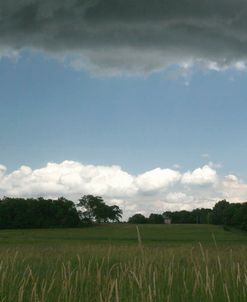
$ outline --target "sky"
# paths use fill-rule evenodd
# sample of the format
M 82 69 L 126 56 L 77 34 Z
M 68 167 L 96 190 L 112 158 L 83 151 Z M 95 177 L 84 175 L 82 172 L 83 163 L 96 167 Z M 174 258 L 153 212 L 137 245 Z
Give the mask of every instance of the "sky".
M 0 5 L 0 196 L 35 196 L 54 197 L 64 196 L 75 201 L 84 194 L 96 194 L 104 197 L 107 203 L 119 205 L 124 211 L 124 218 L 137 212 L 147 215 L 152 212 L 210 207 L 219 199 L 227 199 L 232 202 L 245 202 L 247 194 L 246 150 L 247 106 L 246 98 L 247 86 L 247 2 L 243 0 L 221 0 L 200 2 L 193 0 L 138 1 L 100 0 L 95 1 L 81 0 L 42 0 L 10 0 Z

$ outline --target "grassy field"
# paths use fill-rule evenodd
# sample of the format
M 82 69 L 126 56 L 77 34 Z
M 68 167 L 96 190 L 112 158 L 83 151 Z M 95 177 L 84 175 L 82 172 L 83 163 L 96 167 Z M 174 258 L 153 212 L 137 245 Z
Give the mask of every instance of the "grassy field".
M 193 301 L 197 302 L 212 301 L 218 302 L 229 301 L 243 302 L 247 301 L 247 234 L 236 230 L 224 231 L 222 227 L 205 225 L 145 225 L 139 226 L 139 233 L 134 225 L 124 224 L 120 225 L 104 225 L 96 227 L 77 229 L 19 230 L 0 230 L 0 301 L 64 301 L 113 302 L 124 301 L 133 302 L 146 301 L 150 302 L 169 301 Z

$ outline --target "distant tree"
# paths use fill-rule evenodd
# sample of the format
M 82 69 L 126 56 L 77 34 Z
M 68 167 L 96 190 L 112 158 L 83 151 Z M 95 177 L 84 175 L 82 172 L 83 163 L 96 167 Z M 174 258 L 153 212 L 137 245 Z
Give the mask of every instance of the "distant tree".
M 192 224 L 206 224 L 211 223 L 210 220 L 211 219 L 210 217 L 212 210 L 210 209 L 206 209 L 203 208 L 199 209 L 195 209 L 191 211 L 186 211 L 184 210 L 171 212 L 171 211 L 164 212 L 163 215 L 172 219 L 172 223 L 179 224 L 187 224 L 185 223 Z
M 175 224 L 186 223 L 196 223 L 194 218 L 191 212 L 183 210 L 181 211 L 177 211 L 173 212 L 169 211 L 163 213 L 164 216 L 168 217 L 173 221 L 171 222 Z
M 232 218 L 232 220 L 234 224 L 234 226 L 236 226 L 242 229 L 243 230 L 247 231 L 247 202 L 241 204 L 235 209 L 234 214 Z
M 230 230 L 231 226 L 239 228 L 247 231 L 247 202 L 243 203 L 230 203 L 225 200 L 221 200 L 215 204 L 215 206 L 211 209 L 205 208 L 195 209 L 191 211 L 173 211 L 175 212 L 168 211 L 163 213 L 164 216 L 170 217 L 173 223 L 178 223 L 206 224 L 210 224 L 223 225 L 225 230 Z
M 163 215 L 159 214 L 155 214 L 151 213 L 148 219 L 148 223 L 155 224 L 162 224 L 164 223 L 164 219 Z
M 222 225 L 227 223 L 226 218 L 226 216 L 224 214 L 229 206 L 230 206 L 230 203 L 225 200 L 220 200 L 222 201 L 217 202 L 213 208 L 212 213 L 212 223 L 218 225 Z
M 139 224 L 144 224 L 148 222 L 148 219 L 143 215 L 139 213 L 138 213 L 134 215 L 128 219 L 128 223 Z
M 122 216 L 122 211 L 117 205 L 109 206 L 104 202 L 103 198 L 99 196 L 89 195 L 84 195 L 80 200 L 79 198 L 79 202 L 78 206 L 81 207 L 81 216 L 84 221 L 88 221 L 91 222 L 95 221 L 98 223 L 103 222 L 107 222 L 111 221 L 114 222 L 118 222 Z
M 80 218 L 74 203 L 62 197 L 56 200 L 40 198 L 37 199 L 31 198 L 26 199 L 22 198 L 10 198 L 6 197 L 0 200 L 0 228 L 40 228 L 63 227 L 78 227 L 81 223 Z
M 235 213 L 237 213 L 238 209 L 242 208 L 241 207 L 241 204 L 237 203 L 229 203 L 231 204 L 227 205 L 223 211 L 223 221 L 225 225 L 233 226 L 238 225 L 240 221 L 236 219 Z
M 210 214 L 212 211 L 211 209 L 203 208 L 198 208 L 191 211 L 191 215 L 190 219 L 191 221 L 190 223 L 202 224 L 206 224 L 210 223 Z
M 247 204 L 246 202 L 241 205 L 242 215 L 242 220 L 240 221 L 241 225 L 240 223 L 241 230 L 242 229 L 246 231 L 247 231 Z
M 111 221 L 115 222 L 119 222 L 122 217 L 122 213 L 123 213 L 121 209 L 116 205 L 112 205 L 114 206 L 108 206 L 108 219 Z
M 215 224 L 220 224 L 226 226 L 233 226 L 247 231 L 247 203 L 230 203 L 225 200 L 222 200 L 215 204 L 215 205 L 212 211 L 212 223 Z

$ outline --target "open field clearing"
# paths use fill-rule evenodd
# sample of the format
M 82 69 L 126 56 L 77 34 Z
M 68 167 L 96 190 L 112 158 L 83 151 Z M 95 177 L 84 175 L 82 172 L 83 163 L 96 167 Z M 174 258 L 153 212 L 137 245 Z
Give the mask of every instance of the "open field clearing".
M 0 301 L 93 301 L 105 302 L 110 301 L 216 301 L 247 301 L 247 234 L 239 231 L 224 231 L 222 227 L 205 225 L 147 225 L 139 226 L 140 235 L 139 240 L 135 225 L 122 224 L 79 229 L 16 230 L 0 230 Z

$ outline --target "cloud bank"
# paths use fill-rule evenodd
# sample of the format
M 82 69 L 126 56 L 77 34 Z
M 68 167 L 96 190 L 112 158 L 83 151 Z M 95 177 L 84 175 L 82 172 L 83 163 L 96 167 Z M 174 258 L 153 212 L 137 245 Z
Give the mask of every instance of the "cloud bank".
M 243 0 L 212 0 L 206 1 L 190 0 L 186 1 L 182 0 L 87 0 L 9 0 L 0 2 L 0 55 L 15 55 L 22 49 L 27 49 L 41 50 L 67 61 L 76 68 L 86 68 L 96 73 L 118 73 L 122 72 L 135 73 L 151 72 L 163 69 L 173 64 L 179 65 L 187 68 L 196 63 L 207 68 L 216 70 L 233 66 L 240 70 L 245 69 L 245 63 L 247 56 L 247 2 Z
M 125 171 L 119 166 L 107 166 L 85 165 L 79 162 L 71 161 L 66 161 L 59 163 L 49 163 L 44 167 L 33 170 L 27 166 L 23 166 L 11 173 L 7 173 L 7 168 L 0 164 L 0 196 L 11 196 L 34 197 L 42 196 L 55 198 L 62 196 L 77 201 L 79 197 L 85 194 L 94 194 L 103 196 L 109 204 L 117 204 L 124 210 L 125 218 L 136 212 L 147 214 L 154 212 L 161 212 L 167 210 L 172 210 L 191 209 L 199 207 L 211 207 L 216 202 L 221 199 L 226 198 L 232 202 L 244 202 L 247 192 L 247 184 L 242 181 L 234 175 L 219 176 L 215 169 L 207 165 L 198 168 L 192 171 L 183 172 L 178 170 L 157 168 L 138 175 L 133 175 Z

